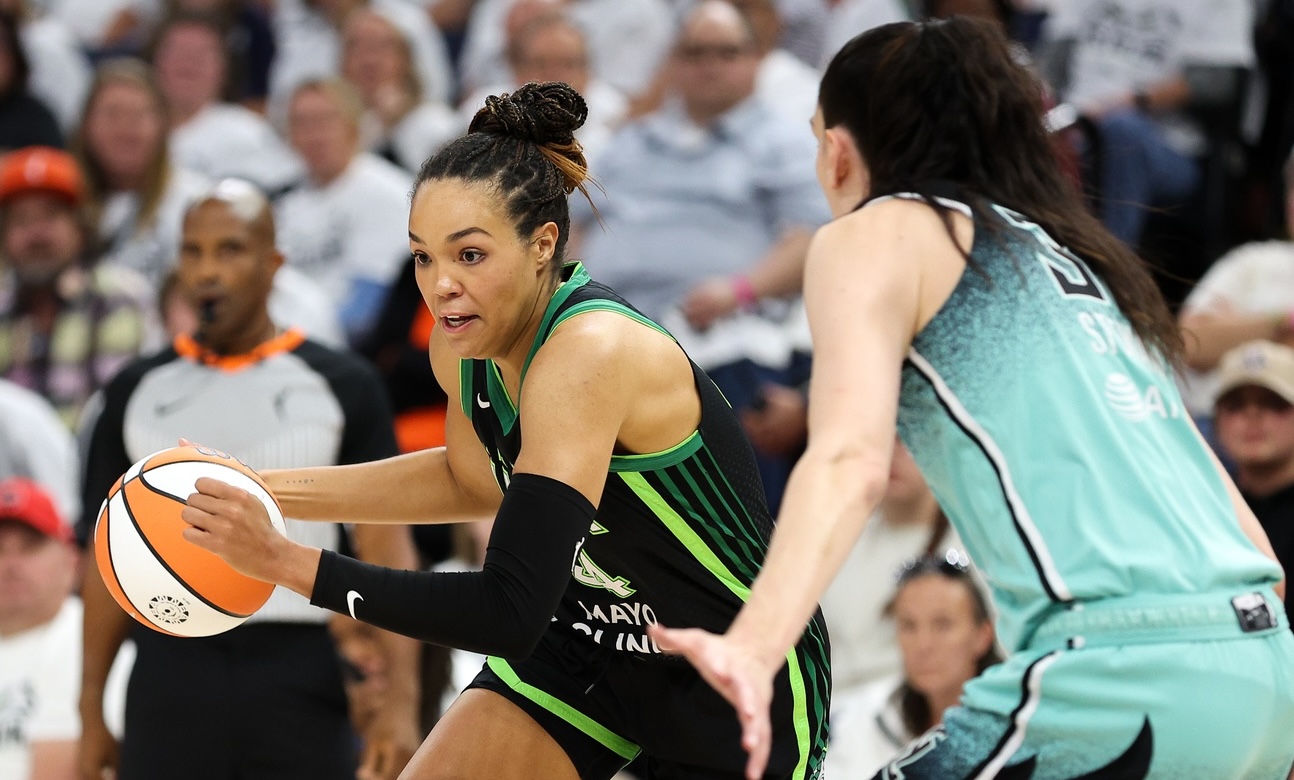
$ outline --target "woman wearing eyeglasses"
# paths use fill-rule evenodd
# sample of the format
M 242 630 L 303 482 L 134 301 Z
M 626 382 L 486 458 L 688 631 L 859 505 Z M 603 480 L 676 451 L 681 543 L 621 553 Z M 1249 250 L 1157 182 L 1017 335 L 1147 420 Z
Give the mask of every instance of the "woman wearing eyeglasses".
M 766 713 L 772 678 L 883 492 L 896 427 L 990 587 L 1007 659 L 972 680 L 942 723 L 883 769 L 881 777 L 928 778 L 1225 778 L 1286 779 L 1294 757 L 1294 642 L 1279 595 L 1283 577 L 1264 531 L 1186 414 L 1172 375 L 1182 337 L 1143 263 L 1100 225 L 1061 171 L 1044 128 L 1037 81 L 1011 57 L 1004 35 L 989 23 L 957 17 L 947 21 L 883 26 L 856 37 L 837 54 L 823 76 L 813 128 L 819 142 L 816 173 L 836 219 L 819 230 L 808 253 L 804 294 L 814 341 L 808 445 L 790 478 L 768 557 L 743 610 L 724 635 L 655 629 L 660 646 L 684 653 L 736 707 L 751 758 L 747 777 L 759 777 L 768 740 Z
M 867 778 L 900 753 L 906 745 L 942 722 L 944 711 L 956 705 L 966 682 L 1002 659 L 995 643 L 990 609 L 964 554 L 955 548 L 942 553 L 915 558 L 901 569 L 887 611 L 895 622 L 903 671 L 875 681 L 855 692 L 839 693 L 833 699 L 830 746 L 824 774 L 830 778 Z

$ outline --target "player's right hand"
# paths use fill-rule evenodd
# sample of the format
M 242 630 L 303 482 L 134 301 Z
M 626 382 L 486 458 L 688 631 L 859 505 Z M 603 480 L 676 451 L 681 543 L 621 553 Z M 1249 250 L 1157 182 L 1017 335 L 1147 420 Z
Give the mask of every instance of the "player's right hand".
M 684 655 L 709 684 L 734 706 L 742 729 L 742 743 L 749 756 L 746 772 L 747 780 L 760 780 L 767 765 L 771 747 L 771 731 L 770 712 L 774 676 L 780 667 L 771 667 L 762 661 L 753 650 L 737 642 L 727 635 L 716 635 L 701 629 L 669 629 L 657 624 L 648 627 L 649 634 L 663 652 Z

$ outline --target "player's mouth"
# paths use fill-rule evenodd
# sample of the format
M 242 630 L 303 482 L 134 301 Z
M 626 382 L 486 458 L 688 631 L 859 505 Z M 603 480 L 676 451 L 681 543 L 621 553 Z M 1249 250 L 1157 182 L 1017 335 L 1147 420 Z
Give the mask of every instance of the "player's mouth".
M 479 318 L 474 315 L 444 315 L 439 319 L 446 333 L 456 333 L 462 331 Z

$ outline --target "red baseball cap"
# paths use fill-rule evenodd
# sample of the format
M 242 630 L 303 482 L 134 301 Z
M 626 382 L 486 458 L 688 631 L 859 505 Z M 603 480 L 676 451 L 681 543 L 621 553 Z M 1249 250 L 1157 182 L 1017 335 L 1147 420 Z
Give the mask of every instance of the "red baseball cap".
M 30 146 L 13 151 L 0 159 L 0 203 L 5 203 L 15 196 L 32 192 L 47 192 L 64 198 L 73 206 L 82 200 L 85 191 L 82 174 L 74 157 L 63 150 L 41 146 Z
M 72 537 L 71 529 L 62 519 L 49 494 L 38 484 L 30 479 L 19 477 L 14 477 L 0 481 L 0 522 L 8 520 L 24 523 L 44 535 L 65 542 L 70 541 Z

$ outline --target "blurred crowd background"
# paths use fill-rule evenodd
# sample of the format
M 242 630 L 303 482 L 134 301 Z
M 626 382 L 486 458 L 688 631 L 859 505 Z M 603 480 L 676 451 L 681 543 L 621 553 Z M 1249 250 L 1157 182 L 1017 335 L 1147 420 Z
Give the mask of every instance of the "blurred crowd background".
M 831 218 L 815 181 L 812 118 L 820 73 L 843 43 L 877 24 L 964 14 L 991 18 L 1014 41 L 1020 63 L 1038 76 L 1041 119 L 1056 139 L 1056 158 L 1109 229 L 1146 257 L 1183 329 L 1187 350 L 1180 380 L 1187 408 L 1234 474 L 1288 568 L 1294 559 L 1294 2 L 1289 0 L 389 0 L 0 0 L 0 480 L 0 526 L 0 776 L 9 778 L 75 756 L 81 627 L 64 609 L 75 602 L 97 500 L 85 493 L 92 429 L 104 409 L 103 390 L 121 371 L 201 327 L 209 302 L 193 276 L 177 273 L 189 205 L 224 178 L 246 180 L 266 195 L 283 263 L 268 298 L 274 322 L 364 361 L 381 381 L 396 447 L 407 452 L 442 442 L 445 403 L 425 357 L 433 322 L 418 292 L 405 232 L 412 180 L 423 161 L 466 128 L 486 98 L 531 81 L 565 81 L 585 95 L 589 118 L 578 134 L 596 181 L 591 204 L 573 201 L 572 256 L 673 333 L 737 408 L 757 455 L 772 508 L 804 441 L 811 344 L 798 294 L 812 231 Z M 825 604 L 834 640 L 833 777 L 863 776 L 938 719 L 963 682 L 996 657 L 987 605 L 972 567 L 901 446 L 897 444 L 892 490 Z M 362 635 L 337 629 L 354 710 L 377 690 L 421 688 L 423 732 L 480 661 L 427 647 L 418 680 L 385 680 Z M 417 527 L 411 538 L 422 568 L 460 569 L 479 565 L 489 525 Z M 1132 414 L 1165 414 L 1162 398 L 1119 399 Z M 1093 332 L 1114 345 L 1128 334 Z

